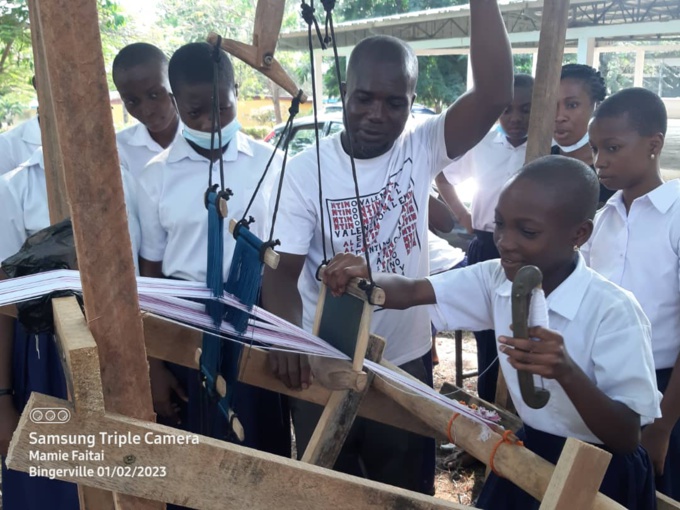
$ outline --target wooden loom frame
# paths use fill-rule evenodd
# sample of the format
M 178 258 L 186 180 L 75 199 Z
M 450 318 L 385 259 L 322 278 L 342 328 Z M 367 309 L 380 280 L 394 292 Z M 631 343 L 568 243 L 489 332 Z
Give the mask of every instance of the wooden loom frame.
M 153 423 L 146 355 L 193 367 L 201 333 L 150 315 L 139 315 L 120 174 L 108 99 L 95 0 L 29 0 L 39 96 L 51 221 L 72 217 L 83 287 L 85 318 L 73 298 L 54 300 L 55 328 L 64 356 L 64 366 L 72 403 L 34 393 L 30 398 L 11 443 L 7 463 L 12 469 L 27 470 L 36 464 L 30 459 L 31 433 L 54 433 L 55 424 L 35 423 L 30 419 L 36 409 L 62 407 L 70 412 L 70 421 L 59 425 L 59 434 L 113 432 L 152 433 L 170 437 L 185 435 L 180 431 Z M 452 503 L 203 437 L 198 445 L 171 445 L 153 449 L 146 445 L 102 446 L 105 462 L 84 461 L 77 464 L 86 467 L 133 468 L 137 466 L 167 466 L 168 472 L 165 478 L 113 477 L 106 476 L 82 477 L 65 474 L 57 478 L 78 483 L 82 509 L 162 509 L 163 501 L 209 509 L 225 507 L 267 509 L 276 505 L 279 509 L 320 508 L 466 508 Z M 542 509 L 591 508 L 621 508 L 597 492 L 610 454 L 570 439 L 556 468 L 522 447 L 497 445 L 500 435 L 462 416 L 454 426 L 457 443 L 481 460 L 487 461 L 494 448 L 496 469 L 543 501 Z M 358 410 L 360 415 L 434 437 L 445 437 L 450 429 L 451 411 L 430 401 L 419 399 L 395 384 L 375 378 Z M 267 370 L 265 352 L 252 348 L 243 349 L 241 381 L 322 404 L 328 403 L 332 393 L 317 384 L 302 392 L 290 391 Z M 42 468 L 63 468 L 68 462 L 44 461 Z M 44 445 L 40 451 L 56 453 L 60 445 Z

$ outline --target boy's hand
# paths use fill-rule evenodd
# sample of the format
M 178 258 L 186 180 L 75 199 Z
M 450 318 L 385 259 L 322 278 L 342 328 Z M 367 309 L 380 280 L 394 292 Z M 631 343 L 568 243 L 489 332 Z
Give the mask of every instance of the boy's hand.
M 20 416 L 15 407 L 11 396 L 7 395 L 0 397 L 0 456 L 6 457 L 11 438 L 18 424 L 19 418 Z
M 652 462 L 654 470 L 656 476 L 662 476 L 664 473 L 664 467 L 670 441 L 671 429 L 663 425 L 662 421 L 658 420 L 643 429 L 641 437 L 641 444 L 647 451 Z
M 183 401 L 187 402 L 188 398 L 184 389 L 176 378 L 160 360 L 150 360 L 150 377 L 153 405 L 155 412 L 167 420 L 171 420 L 178 424 L 181 424 L 179 405 L 171 399 L 174 393 Z
M 290 389 L 298 390 L 302 389 L 306 389 L 313 383 L 313 378 L 308 358 L 307 356 L 294 353 L 270 350 L 268 353 L 268 360 L 270 368 L 274 375 L 279 379 Z
M 540 327 L 535 327 L 528 330 L 531 339 L 521 339 L 502 336 L 498 339 L 502 345 L 498 349 L 508 356 L 508 360 L 512 367 L 518 370 L 524 370 L 548 379 L 554 379 L 559 382 L 564 378 L 572 374 L 574 365 L 565 348 L 563 338 L 560 334 L 554 331 Z
M 323 276 L 323 282 L 335 297 L 339 296 L 345 293 L 347 285 L 352 278 L 368 278 L 368 271 L 365 258 L 361 256 L 347 253 L 343 253 L 335 256 L 328 264 L 325 269 Z

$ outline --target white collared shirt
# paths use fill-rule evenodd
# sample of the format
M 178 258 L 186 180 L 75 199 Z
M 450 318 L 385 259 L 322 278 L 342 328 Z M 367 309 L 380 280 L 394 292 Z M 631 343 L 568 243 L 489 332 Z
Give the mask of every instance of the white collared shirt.
M 163 152 L 164 148 L 157 143 L 151 136 L 148 130 L 141 122 L 137 124 L 119 131 L 116 135 L 117 144 L 121 166 L 129 170 L 136 179 L 146 165 L 156 156 Z M 182 123 L 180 122 L 175 136 L 175 140 L 181 135 Z
M 41 147 L 25 163 L 9 173 L 0 177 L 0 262 L 19 251 L 25 240 L 30 236 L 50 225 L 43 155 Z M 141 241 L 141 236 L 137 210 L 136 183 L 128 172 L 122 171 L 124 193 L 135 268 L 138 264 L 138 254 Z
M 207 270 L 208 215 L 204 202 L 204 195 L 208 186 L 209 160 L 196 152 L 183 137 L 179 136 L 171 146 L 149 162 L 148 166 L 139 174 L 139 205 L 142 235 L 141 257 L 150 261 L 161 262 L 164 276 L 187 280 L 205 282 Z M 236 241 L 228 231 L 229 219 L 240 220 L 275 149 L 240 132 L 223 153 L 225 180 L 225 187 L 231 189 L 233 195 L 228 201 L 228 217 L 224 222 L 224 277 L 226 282 Z M 251 232 L 264 241 L 268 240 L 271 217 L 269 206 L 270 197 L 278 181 L 282 160 L 281 154 L 277 153 L 248 214 L 257 220 L 250 226 Z M 213 164 L 213 184 L 220 184 L 219 160 Z
M 479 143 L 460 158 L 443 169 L 444 175 L 452 185 L 457 185 L 469 178 L 475 179 L 477 190 L 471 204 L 472 227 L 476 230 L 492 232 L 494 228 L 495 210 L 501 191 L 505 183 L 519 171 L 525 163 L 527 142 L 515 148 L 507 140 L 505 136 L 495 129 L 487 134 Z
M 465 253 L 462 249 L 453 246 L 447 241 L 428 230 L 427 234 L 428 238 L 429 262 L 429 274 L 434 275 L 451 269 L 463 261 L 465 257 Z
M 652 324 L 652 344 L 656 370 L 673 367 L 680 353 L 680 180 L 671 180 L 632 202 L 630 212 L 626 213 L 621 190 L 614 194 L 597 214 L 593 233 L 588 244 L 581 249 L 590 266 L 611 281 L 632 292 L 636 297 Z
M 587 267 L 580 256 L 577 267 L 547 298 L 550 328 L 563 336 L 566 349 L 571 358 L 602 392 L 612 399 L 625 405 L 640 415 L 642 426 L 660 416 L 660 394 L 657 389 L 652 356 L 649 322 L 633 296 Z M 436 330 L 481 330 L 494 329 L 497 336 L 512 336 L 510 325 L 512 320 L 511 291 L 512 285 L 505 275 L 499 260 L 491 260 L 429 278 L 435 292 L 437 304 L 429 307 Z M 572 437 L 592 443 L 602 443 L 587 427 L 562 387 L 554 380 L 534 378 L 537 386 L 543 385 L 550 393 L 548 404 L 541 410 L 530 409 L 522 400 L 516 371 L 509 363 L 506 355 L 500 353 L 499 360 L 511 396 L 521 419 L 533 428 L 563 437 Z
M 23 163 L 25 163 L 42 144 L 40 128 L 37 115 L 12 129 L 0 135 L 0 176 L 13 170 Z

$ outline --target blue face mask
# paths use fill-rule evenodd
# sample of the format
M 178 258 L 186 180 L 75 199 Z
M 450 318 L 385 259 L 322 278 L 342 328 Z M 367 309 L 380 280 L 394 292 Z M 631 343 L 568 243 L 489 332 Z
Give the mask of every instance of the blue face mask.
M 212 134 L 209 132 L 205 132 L 192 129 L 184 125 L 182 134 L 185 139 L 193 143 L 199 147 L 207 150 L 211 150 L 211 144 Z M 236 135 L 241 127 L 241 126 L 237 119 L 235 119 L 221 129 L 221 133 L 222 147 L 225 147 Z M 216 132 L 212 148 L 214 150 L 219 148 L 219 138 Z

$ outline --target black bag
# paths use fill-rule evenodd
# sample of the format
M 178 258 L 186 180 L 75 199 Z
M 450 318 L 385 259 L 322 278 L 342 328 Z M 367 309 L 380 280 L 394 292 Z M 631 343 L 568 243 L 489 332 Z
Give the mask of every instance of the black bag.
M 39 231 L 27 238 L 19 252 L 9 257 L 2 262 L 2 269 L 12 278 L 60 269 L 77 269 L 77 261 L 71 219 L 66 219 L 61 222 Z M 72 291 L 59 291 L 17 304 L 18 320 L 30 334 L 37 334 L 53 330 L 53 316 L 51 298 L 77 295 Z

